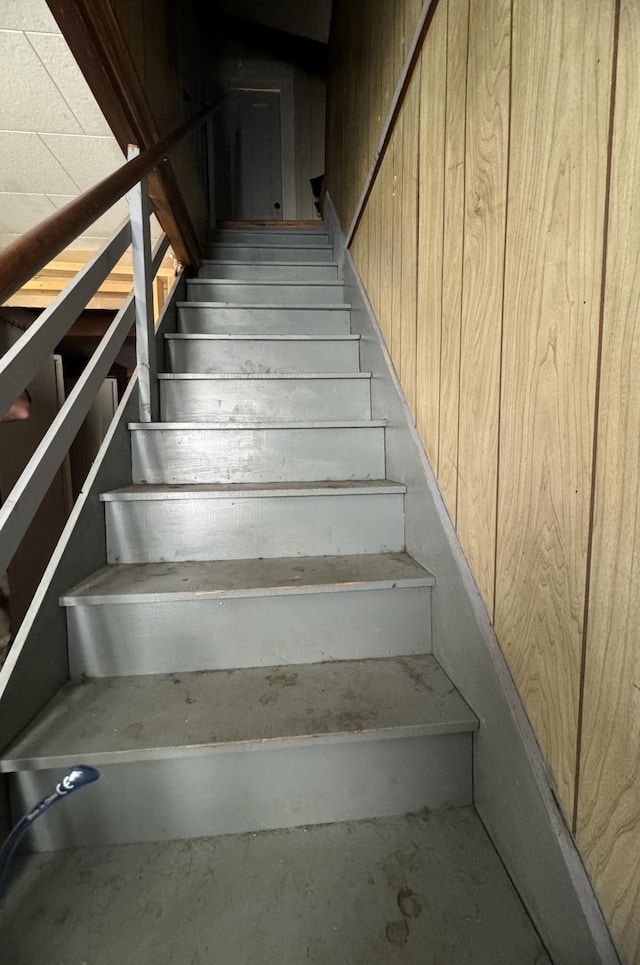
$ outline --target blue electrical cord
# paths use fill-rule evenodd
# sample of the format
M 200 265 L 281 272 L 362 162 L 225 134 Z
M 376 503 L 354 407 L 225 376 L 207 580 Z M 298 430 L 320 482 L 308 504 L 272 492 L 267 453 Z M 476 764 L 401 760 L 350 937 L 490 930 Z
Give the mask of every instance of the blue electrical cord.
M 20 840 L 37 818 L 56 802 L 65 798 L 75 791 L 95 781 L 100 777 L 100 773 L 96 768 L 86 765 L 76 765 L 68 772 L 56 786 L 55 790 L 44 798 L 17 823 L 0 849 L 0 898 L 7 886 L 9 869 L 17 847 Z

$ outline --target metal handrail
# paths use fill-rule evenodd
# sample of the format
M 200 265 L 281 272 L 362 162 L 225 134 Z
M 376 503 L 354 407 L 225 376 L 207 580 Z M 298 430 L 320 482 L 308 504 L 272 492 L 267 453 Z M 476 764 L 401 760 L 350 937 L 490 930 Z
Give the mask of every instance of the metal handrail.
M 165 234 L 151 254 L 150 229 L 151 206 L 145 177 L 177 142 L 205 120 L 219 106 L 215 104 L 205 108 L 151 148 L 141 153 L 135 145 L 130 146 L 128 160 L 121 168 L 0 252 L 0 295 L 5 300 L 107 210 L 128 192 L 130 217 L 0 360 L 0 415 L 6 412 L 88 303 L 130 244 L 132 249 L 133 289 L 111 324 L 83 372 L 0 509 L 0 574 L 5 570 L 25 534 L 68 451 L 126 337 L 135 321 L 140 422 L 156 420 L 158 412 L 152 284 L 170 242 Z

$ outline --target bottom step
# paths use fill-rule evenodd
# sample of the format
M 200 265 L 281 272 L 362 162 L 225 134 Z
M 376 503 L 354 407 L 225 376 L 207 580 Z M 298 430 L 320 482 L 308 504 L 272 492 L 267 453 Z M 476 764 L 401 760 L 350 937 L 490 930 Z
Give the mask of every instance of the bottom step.
M 20 814 L 60 780 L 60 772 L 76 761 L 101 768 L 101 781 L 71 798 L 33 827 L 31 845 L 35 850 L 212 835 L 352 819 L 471 804 L 471 746 L 477 720 L 432 656 L 420 656 L 169 675 L 102 678 L 67 684 L 6 753 L 0 767 L 11 774 L 12 814 Z
M 193 841 L 105 848 L 20 858 L 7 899 L 0 911 L 4 961 L 17 965 L 32 965 L 36 962 L 150 965 L 219 962 L 228 965 L 303 965 L 389 965 L 551 965 L 547 955 L 477 816 L 470 808 L 434 814 Z

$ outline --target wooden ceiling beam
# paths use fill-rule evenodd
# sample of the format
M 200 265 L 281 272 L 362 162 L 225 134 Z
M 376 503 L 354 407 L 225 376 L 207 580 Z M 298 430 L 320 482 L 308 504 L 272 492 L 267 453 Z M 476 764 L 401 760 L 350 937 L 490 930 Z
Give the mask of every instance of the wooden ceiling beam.
M 109 0 L 46 0 L 49 8 L 125 156 L 128 144 L 135 143 L 143 150 L 152 146 L 166 133 L 159 130 L 137 72 L 136 67 Z M 158 219 L 179 261 L 197 268 L 202 260 L 201 249 L 174 172 L 169 160 L 163 160 L 149 176 L 149 192 Z

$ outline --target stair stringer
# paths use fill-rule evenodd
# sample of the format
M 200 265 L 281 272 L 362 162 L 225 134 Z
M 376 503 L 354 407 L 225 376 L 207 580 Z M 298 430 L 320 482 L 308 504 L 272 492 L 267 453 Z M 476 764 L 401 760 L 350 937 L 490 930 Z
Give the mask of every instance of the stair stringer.
M 106 564 L 107 556 L 104 511 L 100 498 L 102 492 L 129 485 L 132 481 L 131 443 L 128 424 L 138 418 L 138 383 L 135 373 L 126 390 L 106 436 L 58 542 L 28 610 L 16 635 L 4 665 L 0 670 L 0 748 L 6 748 L 69 679 L 69 668 L 66 615 L 59 603 L 59 597 L 71 587 Z M 158 365 L 162 366 L 165 333 L 176 331 L 177 302 L 185 298 L 185 280 L 183 272 L 177 279 L 169 294 L 157 326 Z M 2 804 L 7 799 L 6 776 L 0 774 L 0 841 L 9 831 L 8 806 Z
M 361 336 L 361 368 L 372 373 L 372 418 L 385 418 L 387 476 L 406 484 L 405 527 L 407 552 L 437 577 L 432 602 L 433 653 L 480 720 L 480 729 L 474 737 L 473 763 L 474 805 L 553 960 L 560 965 L 616 965 L 620 962 L 593 888 L 554 794 L 553 782 L 447 510 L 439 485 L 430 465 L 363 284 L 349 250 L 329 195 L 323 209 L 330 240 L 344 279 L 344 298 L 351 303 L 351 331 Z

